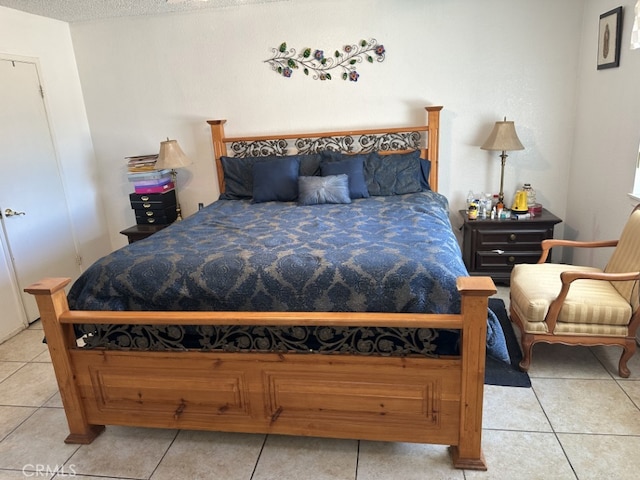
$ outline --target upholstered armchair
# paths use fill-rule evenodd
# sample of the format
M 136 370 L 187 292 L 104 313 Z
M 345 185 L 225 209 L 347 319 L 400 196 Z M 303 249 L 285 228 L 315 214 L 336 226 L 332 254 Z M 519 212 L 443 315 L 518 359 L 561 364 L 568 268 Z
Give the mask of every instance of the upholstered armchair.
M 626 364 L 636 350 L 636 332 L 640 324 L 640 208 L 636 207 L 624 228 L 619 240 L 592 242 L 583 242 L 551 239 L 542 241 L 542 254 L 537 264 L 517 264 L 512 271 L 510 285 L 510 312 L 512 321 L 520 327 L 523 358 L 519 366 L 526 372 L 530 365 L 533 345 L 539 342 L 558 343 L 569 345 L 616 345 L 623 348 L 618 367 L 619 376 L 626 378 L 631 374 Z M 546 263 L 549 251 L 554 246 L 585 248 L 615 247 L 611 257 L 604 270 L 592 267 Z

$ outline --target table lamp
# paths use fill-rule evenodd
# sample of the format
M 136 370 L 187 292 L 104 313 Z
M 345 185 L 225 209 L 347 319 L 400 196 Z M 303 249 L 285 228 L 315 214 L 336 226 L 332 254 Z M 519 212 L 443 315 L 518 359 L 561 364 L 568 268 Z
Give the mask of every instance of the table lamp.
M 501 169 L 500 188 L 498 202 L 504 204 L 504 193 L 503 189 L 504 177 L 504 169 L 507 156 L 506 151 L 517 150 L 523 150 L 524 148 L 517 135 L 513 121 L 507 121 L 505 116 L 504 121 L 497 121 L 490 135 L 480 148 L 484 150 L 497 151 L 501 151 Z
M 156 169 L 160 170 L 165 169 L 171 169 L 172 181 L 174 185 L 176 196 L 176 212 L 177 214 L 176 221 L 182 220 L 181 209 L 178 197 L 177 174 L 176 169 L 190 165 L 192 163 L 190 160 L 184 153 L 176 140 L 169 140 L 167 137 L 167 141 L 161 141 L 159 155 L 155 165 Z

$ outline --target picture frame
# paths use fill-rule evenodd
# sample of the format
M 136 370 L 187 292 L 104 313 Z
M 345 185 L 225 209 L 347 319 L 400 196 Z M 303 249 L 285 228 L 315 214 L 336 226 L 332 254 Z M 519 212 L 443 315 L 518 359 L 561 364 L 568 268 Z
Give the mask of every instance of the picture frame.
M 600 15 L 599 20 L 598 48 L 597 63 L 597 70 L 601 69 L 614 68 L 619 66 L 620 59 L 622 20 L 623 7 L 621 6 Z

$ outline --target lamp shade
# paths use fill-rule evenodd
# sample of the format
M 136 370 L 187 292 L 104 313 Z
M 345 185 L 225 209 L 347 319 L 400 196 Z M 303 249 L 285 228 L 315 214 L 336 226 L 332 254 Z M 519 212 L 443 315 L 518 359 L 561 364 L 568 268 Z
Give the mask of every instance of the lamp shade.
M 490 135 L 480 148 L 485 150 L 500 151 L 523 150 L 524 148 L 517 135 L 513 121 L 507 121 L 497 121 Z
M 160 149 L 158 158 L 156 162 L 156 169 L 175 169 L 184 167 L 190 165 L 192 162 L 184 153 L 176 140 L 167 140 L 160 143 Z

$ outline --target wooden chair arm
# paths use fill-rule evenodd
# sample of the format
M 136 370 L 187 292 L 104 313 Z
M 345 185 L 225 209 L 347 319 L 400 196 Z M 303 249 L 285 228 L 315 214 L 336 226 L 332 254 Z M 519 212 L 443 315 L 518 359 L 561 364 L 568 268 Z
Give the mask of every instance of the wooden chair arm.
M 584 279 L 603 280 L 611 282 L 616 281 L 640 280 L 640 272 L 611 273 L 599 272 L 566 271 L 561 273 L 561 279 L 563 284 L 569 284 L 578 279 Z
M 590 241 L 577 241 L 557 239 L 546 239 L 541 242 L 542 253 L 537 263 L 545 263 L 548 257 L 549 251 L 552 248 L 556 246 L 564 246 L 582 248 L 616 247 L 618 240 Z
M 640 280 L 640 272 L 610 273 L 582 271 L 565 271 L 560 274 L 562 285 L 561 289 L 557 297 L 552 302 L 545 318 L 545 322 L 550 332 L 554 331 L 561 308 L 568 294 L 571 283 L 576 280 L 585 279 L 608 281 L 619 281 Z

